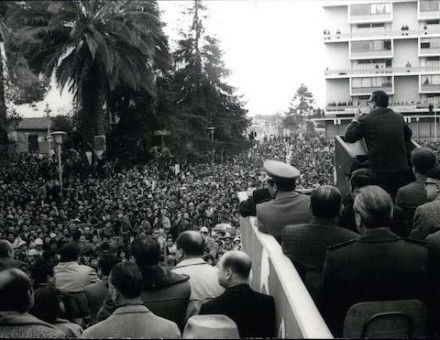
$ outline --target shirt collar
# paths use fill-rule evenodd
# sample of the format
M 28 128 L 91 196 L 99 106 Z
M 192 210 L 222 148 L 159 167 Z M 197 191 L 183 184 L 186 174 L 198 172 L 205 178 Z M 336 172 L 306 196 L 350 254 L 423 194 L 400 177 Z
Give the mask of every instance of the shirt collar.
M 202 264 L 208 264 L 200 257 L 197 257 L 193 258 L 185 259 L 180 262 L 176 265 L 176 269 L 178 267 L 182 267 L 186 266 Z

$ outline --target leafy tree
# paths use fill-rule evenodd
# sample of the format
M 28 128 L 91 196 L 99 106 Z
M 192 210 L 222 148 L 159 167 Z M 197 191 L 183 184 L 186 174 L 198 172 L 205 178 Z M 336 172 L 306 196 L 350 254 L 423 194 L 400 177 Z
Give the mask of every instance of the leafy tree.
M 156 95 L 155 84 L 154 62 L 160 62 L 163 55 L 167 53 L 166 44 L 160 39 L 163 35 L 156 1 L 76 0 L 78 1 L 40 1 L 24 2 L 21 17 L 17 19 L 21 26 L 20 33 L 31 36 L 34 40 L 30 45 L 28 56 L 31 67 L 38 72 L 44 72 L 48 77 L 55 71 L 56 80 L 63 89 L 66 85 L 73 93 L 80 108 L 79 115 L 80 130 L 86 141 L 91 141 L 93 136 L 105 134 L 108 122 L 103 106 L 109 102 L 109 94 L 118 87 L 127 87 L 135 91 L 144 91 L 151 96 Z
M 182 39 L 178 41 L 178 47 L 174 54 L 176 69 L 174 76 L 173 91 L 176 96 L 176 107 L 177 115 L 171 121 L 175 146 L 182 153 L 191 158 L 201 158 L 208 155 L 213 149 L 220 151 L 237 151 L 247 145 L 243 134 L 249 122 L 245 116 L 246 112 L 239 97 L 235 95 L 235 89 L 226 83 L 225 78 L 230 74 L 222 59 L 222 52 L 217 39 L 205 34 L 203 23 L 205 8 L 201 0 L 194 0 L 192 7 L 188 11 L 192 18 L 191 26 L 188 32 L 180 32 Z M 209 127 L 214 127 L 214 142 L 212 142 Z
M 309 117 L 314 114 L 314 109 L 313 105 L 315 101 L 314 100 L 313 95 L 304 84 L 301 84 L 295 93 L 291 101 L 290 106 L 283 121 L 283 126 L 288 129 L 294 130 L 295 129 L 301 128 L 304 123 L 304 118 Z

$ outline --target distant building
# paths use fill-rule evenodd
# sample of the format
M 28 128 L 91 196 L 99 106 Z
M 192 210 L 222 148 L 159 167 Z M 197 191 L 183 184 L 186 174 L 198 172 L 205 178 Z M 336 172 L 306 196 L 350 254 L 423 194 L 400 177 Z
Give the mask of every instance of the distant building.
M 319 125 L 325 123 L 328 134 L 333 135 L 341 133 L 359 107 L 365 107 L 370 94 L 376 90 L 382 90 L 390 95 L 390 105 L 394 110 L 402 113 L 413 130 L 416 138 L 434 138 L 433 115 L 429 108 L 430 103 L 437 112 L 440 108 L 440 0 L 405 0 L 371 1 L 352 0 L 350 1 L 328 1 L 323 5 L 328 27 L 323 33 L 327 52 L 328 65 L 325 72 L 327 104 L 325 118 L 313 120 Z
M 52 123 L 51 119 L 47 117 L 40 117 L 36 118 L 23 118 L 19 123 L 17 127 L 11 130 L 8 134 L 9 138 L 13 143 L 13 150 L 17 152 L 43 153 L 47 153 L 47 142 L 45 142 L 48 132 Z

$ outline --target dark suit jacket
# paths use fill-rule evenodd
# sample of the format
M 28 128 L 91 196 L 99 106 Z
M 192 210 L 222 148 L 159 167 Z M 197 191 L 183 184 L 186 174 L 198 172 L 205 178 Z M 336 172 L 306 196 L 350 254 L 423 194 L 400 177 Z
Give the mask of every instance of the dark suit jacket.
M 404 213 L 400 207 L 394 205 L 393 210 L 393 218 L 390 222 L 390 230 L 394 233 L 401 237 L 408 237 L 410 230 L 406 228 L 405 219 Z M 340 215 L 338 222 L 338 226 L 352 231 L 357 233 L 357 228 L 355 220 L 355 216 L 353 208 L 353 201 L 344 207 Z
M 407 231 L 411 231 L 413 226 L 413 219 L 416 208 L 421 205 L 427 202 L 427 198 L 424 183 L 426 179 L 426 176 L 421 176 L 415 181 L 410 183 L 402 187 L 398 190 L 395 202 L 403 211 L 405 219 L 405 223 Z
M 284 228 L 281 236 L 283 253 L 290 258 L 313 298 L 315 299 L 319 292 L 319 288 L 322 269 L 324 262 L 327 247 L 359 237 L 359 234 L 337 226 L 335 221 L 331 219 L 319 219 L 313 218 L 311 223 L 302 225 L 289 225 Z
M 437 199 L 431 202 L 428 202 L 416 208 L 413 221 L 413 229 L 410 235 L 411 238 L 418 239 L 425 239 L 429 235 L 440 230 L 440 199 Z
M 408 164 L 407 149 L 406 144 L 410 141 L 412 134 L 411 130 L 404 121 L 403 116 L 387 108 L 379 108 L 371 112 L 362 118 L 357 122 L 350 123 L 346 130 L 345 137 L 346 142 L 352 143 L 364 138 L 366 143 L 368 159 L 371 163 L 371 167 L 376 173 L 385 172 L 405 171 L 409 168 Z
M 259 223 L 258 227 L 260 231 L 268 233 L 280 240 L 282 230 L 285 226 L 293 224 L 300 224 L 309 223 L 312 217 L 309 207 L 310 197 L 294 191 L 290 192 L 279 192 L 274 199 L 262 203 L 257 205 L 257 216 Z
M 237 325 L 239 331 L 240 337 L 275 337 L 275 306 L 273 297 L 253 291 L 247 284 L 243 284 L 226 289 L 224 293 L 218 297 L 211 300 L 201 306 L 200 314 L 224 314 L 234 321 Z
M 334 336 L 341 336 L 343 323 L 346 313 L 351 306 L 358 302 L 417 298 L 426 303 L 429 289 L 429 259 L 428 250 L 424 243 L 416 241 L 403 240 L 386 228 L 369 229 L 359 239 L 328 248 L 323 271 L 320 303 L 319 304 L 322 314 Z
M 86 286 L 84 289 L 86 295 L 89 303 L 89 307 L 91 315 L 91 320 L 94 321 L 97 313 L 101 307 L 105 299 L 108 290 L 106 281 L 101 280 L 93 284 Z
M 262 188 L 264 189 L 258 189 L 254 190 L 251 197 L 244 201 L 239 204 L 239 211 L 242 217 L 255 216 L 256 216 L 256 208 L 257 204 L 267 201 L 271 199 L 270 193 L 269 193 L 268 189 Z

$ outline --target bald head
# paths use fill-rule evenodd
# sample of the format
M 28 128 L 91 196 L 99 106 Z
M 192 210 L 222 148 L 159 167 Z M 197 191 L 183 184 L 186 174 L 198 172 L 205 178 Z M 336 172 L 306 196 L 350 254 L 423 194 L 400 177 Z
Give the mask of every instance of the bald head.
M 0 258 L 13 258 L 14 256 L 13 248 L 11 243 L 9 241 L 5 240 L 0 240 Z
M 221 264 L 224 269 L 229 269 L 236 275 L 240 278 L 246 280 L 249 278 L 251 267 L 251 260 L 249 256 L 245 253 L 241 251 L 229 251 L 223 255 L 221 259 Z
M 204 252 L 205 248 L 205 240 L 199 232 L 195 231 L 184 231 L 177 237 L 176 242 L 177 248 L 183 251 L 185 256 L 202 256 Z

